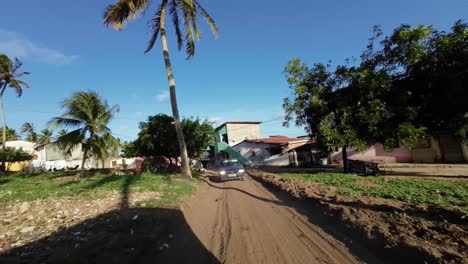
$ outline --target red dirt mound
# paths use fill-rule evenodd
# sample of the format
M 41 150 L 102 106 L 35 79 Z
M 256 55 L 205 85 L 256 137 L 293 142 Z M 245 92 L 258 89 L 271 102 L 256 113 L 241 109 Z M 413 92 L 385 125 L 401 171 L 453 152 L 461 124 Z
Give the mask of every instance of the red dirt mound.
M 344 197 L 336 194 L 336 188 L 305 181 L 290 179 L 285 179 L 278 175 L 250 169 L 249 174 L 258 180 L 288 193 L 299 199 L 308 199 L 319 207 L 320 211 L 329 216 L 341 226 L 352 237 L 384 255 L 397 260 L 418 260 L 411 263 L 468 263 L 468 216 L 462 212 L 448 208 L 424 205 L 416 205 L 388 199 L 365 197 Z

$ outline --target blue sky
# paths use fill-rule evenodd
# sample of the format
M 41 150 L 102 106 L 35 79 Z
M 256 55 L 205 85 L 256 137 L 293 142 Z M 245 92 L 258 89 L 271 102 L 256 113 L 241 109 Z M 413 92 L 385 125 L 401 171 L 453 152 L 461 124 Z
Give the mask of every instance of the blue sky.
M 273 119 L 282 115 L 282 100 L 291 93 L 281 71 L 290 58 L 299 57 L 309 64 L 331 60 L 335 63 L 342 63 L 346 58 L 359 55 L 364 48 L 375 24 L 381 25 L 386 34 L 402 23 L 413 25 L 433 25 L 436 29 L 448 30 L 455 20 L 468 18 L 468 0 L 399 0 L 387 1 L 365 0 L 332 0 L 328 1 L 296 0 L 284 1 L 252 0 L 199 0 L 216 20 L 220 31 L 219 37 L 215 40 L 206 26 L 202 27 L 202 39 L 197 45 L 197 52 L 193 59 L 186 61 L 183 53 L 177 52 L 173 38 L 169 39 L 177 87 L 180 111 L 182 116 L 197 116 L 221 122 L 226 121 L 261 121 Z M 152 53 L 143 54 L 149 34 L 147 22 L 152 12 L 130 24 L 121 32 L 102 27 L 103 8 L 117 0 L 50 0 L 46 1 L 16 0 L 2 3 L 2 14 L 0 18 L 0 52 L 19 57 L 24 63 L 23 69 L 32 72 L 26 79 L 32 86 L 18 99 L 10 89 L 5 96 L 5 109 L 9 126 L 18 130 L 23 122 L 32 122 L 41 130 L 50 118 L 61 114 L 59 102 L 74 92 L 82 90 L 95 90 L 112 104 L 118 104 L 121 110 L 110 125 L 114 133 L 124 140 L 134 139 L 138 132 L 138 123 L 150 115 L 160 113 L 170 114 L 167 81 L 159 41 Z M 278 134 L 297 136 L 304 134 L 303 128 L 282 128 L 280 119 L 261 126 L 263 136 Z

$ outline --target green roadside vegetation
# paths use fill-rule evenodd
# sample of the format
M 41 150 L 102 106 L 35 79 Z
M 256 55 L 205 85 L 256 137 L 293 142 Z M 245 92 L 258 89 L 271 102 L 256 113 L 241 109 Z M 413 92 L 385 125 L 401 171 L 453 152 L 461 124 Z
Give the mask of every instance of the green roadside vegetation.
M 453 181 L 433 180 L 403 179 L 389 179 L 377 177 L 363 177 L 350 174 L 334 173 L 319 173 L 315 174 L 305 173 L 280 173 L 281 176 L 287 178 L 294 178 L 318 183 L 322 185 L 337 186 L 337 193 L 341 195 L 354 197 L 359 196 L 366 196 L 391 199 L 411 203 L 424 203 L 432 205 L 437 205 L 456 208 L 468 212 L 468 181 L 457 182 Z
M 0 177 L 0 205 L 6 205 L 26 201 L 58 197 L 75 197 L 81 199 L 93 199 L 105 197 L 110 192 L 119 192 L 121 195 L 139 192 L 158 192 L 162 194 L 160 198 L 141 203 L 143 205 L 148 206 L 167 205 L 174 204 L 180 201 L 181 196 L 188 194 L 195 190 L 195 185 L 201 181 L 197 179 L 189 180 L 182 180 L 178 174 L 154 174 L 144 173 L 138 176 L 130 175 L 114 175 L 97 173 L 91 177 L 78 180 L 74 176 L 70 176 L 67 172 L 49 172 L 51 173 L 31 174 L 17 174 L 5 175 Z

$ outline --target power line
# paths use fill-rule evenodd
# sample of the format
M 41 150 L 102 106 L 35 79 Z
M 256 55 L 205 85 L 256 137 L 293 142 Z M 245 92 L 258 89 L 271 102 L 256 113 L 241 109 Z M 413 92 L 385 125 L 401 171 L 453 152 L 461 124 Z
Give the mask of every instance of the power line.
M 282 117 L 275 118 L 268 120 L 260 122 L 260 124 L 252 124 L 236 128 L 230 129 L 230 131 L 233 131 L 245 128 L 252 126 L 260 125 L 264 125 L 264 124 L 276 121 L 284 118 L 284 116 L 280 116 Z

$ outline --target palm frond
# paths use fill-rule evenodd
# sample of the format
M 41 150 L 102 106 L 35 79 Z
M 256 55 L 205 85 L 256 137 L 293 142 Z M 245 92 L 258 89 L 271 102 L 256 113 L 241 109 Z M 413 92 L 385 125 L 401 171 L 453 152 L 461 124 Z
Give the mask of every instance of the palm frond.
M 16 93 L 18 97 L 21 97 L 23 90 L 22 91 L 22 86 L 25 86 L 27 88 L 31 87 L 26 82 L 16 79 L 11 79 L 9 85 L 11 88 L 15 89 Z
M 147 48 L 144 53 L 148 53 L 154 46 L 156 41 L 159 34 L 161 21 L 161 16 L 162 10 L 166 4 L 168 0 L 164 0 L 156 12 L 153 19 L 151 20 L 152 26 L 151 24 L 152 30 L 152 36 L 149 41 Z
M 18 73 L 15 73 L 14 76 L 15 78 L 19 78 L 25 76 L 23 75 L 28 75 L 31 73 L 29 72 L 22 72 Z
M 123 28 L 124 24 L 129 20 L 137 18 L 139 14 L 145 10 L 149 4 L 149 0 L 120 0 L 115 4 L 107 6 L 104 16 L 104 24 L 107 28 L 107 26 L 111 26 L 115 29 L 119 30 Z
M 82 126 L 84 122 L 81 120 L 79 120 L 67 115 L 63 115 L 65 116 L 51 118 L 53 119 L 47 123 L 50 129 L 55 129 L 58 127 L 75 127 Z
M 195 53 L 195 41 L 193 29 L 190 21 L 186 17 L 185 21 L 186 31 L 186 36 L 185 40 L 186 44 L 186 58 L 188 59 L 192 57 Z
M 181 50 L 183 45 L 183 41 L 182 34 L 180 27 L 180 23 L 179 16 L 178 11 L 179 13 L 179 5 L 177 1 L 176 0 L 172 0 L 171 2 L 170 0 L 170 12 L 172 17 L 173 25 L 175 29 L 176 37 L 178 46 L 178 50 Z
M 192 13 L 191 22 L 195 37 L 198 42 L 201 38 L 201 34 L 200 31 L 198 27 L 198 23 L 196 15 L 197 14 L 197 10 L 196 5 L 193 5 L 192 8 Z
M 4 54 L 1 54 L 0 52 L 0 76 L 5 74 L 11 72 L 12 67 L 12 62 L 9 57 Z
M 12 73 L 16 73 L 17 70 L 22 66 L 22 62 L 17 58 L 15 56 L 12 66 Z
M 198 1 L 194 0 L 195 4 L 196 5 L 198 9 L 200 14 L 204 17 L 207 23 L 210 27 L 215 37 L 217 37 L 219 32 L 214 20 Z
M 42 145 L 48 144 L 54 141 L 56 139 L 53 136 L 53 131 L 48 129 L 44 129 L 43 131 L 42 129 L 40 136 L 39 134 L 38 143 Z
M 67 133 L 58 137 L 56 141 L 52 144 L 56 147 L 63 152 L 66 156 L 70 156 L 75 149 L 83 142 L 85 138 L 85 134 L 86 134 L 84 130 L 80 128 Z

